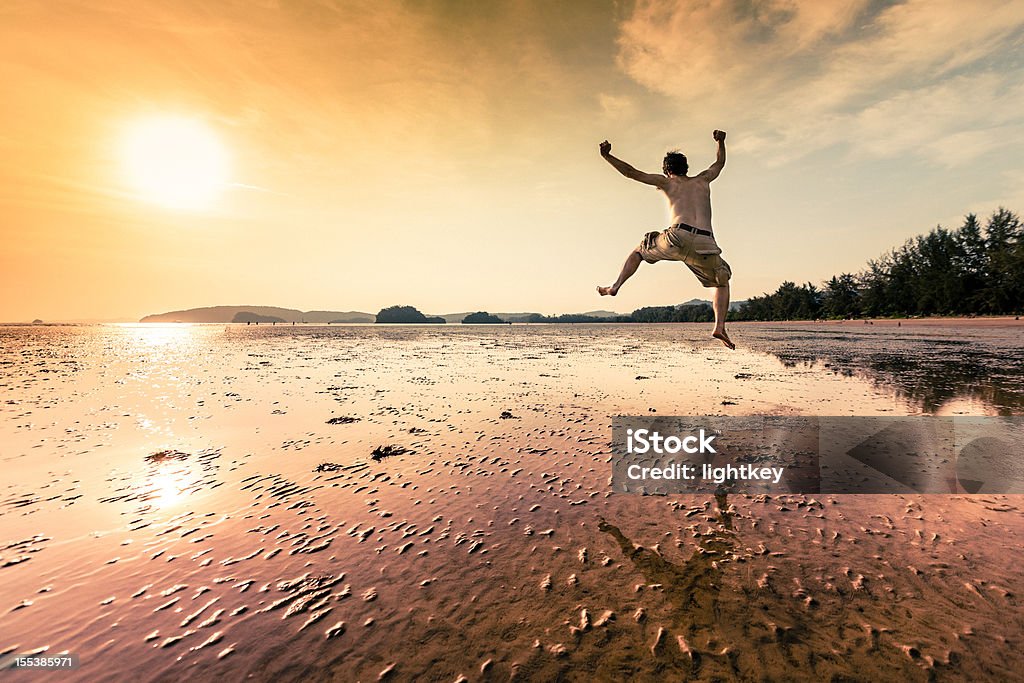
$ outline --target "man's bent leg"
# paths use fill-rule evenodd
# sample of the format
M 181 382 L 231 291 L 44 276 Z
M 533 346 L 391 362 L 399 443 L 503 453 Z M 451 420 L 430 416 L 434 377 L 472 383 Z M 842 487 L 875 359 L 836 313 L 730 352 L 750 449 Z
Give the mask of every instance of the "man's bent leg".
M 715 317 L 715 327 L 712 336 L 722 341 L 724 345 L 731 349 L 735 349 L 735 345 L 728 336 L 725 330 L 725 321 L 729 309 L 730 291 L 729 284 L 715 288 L 715 293 L 713 301 L 713 306 Z
M 642 261 L 639 251 L 635 249 L 628 256 L 618 277 L 614 284 L 608 287 L 597 286 L 597 292 L 603 296 L 608 295 L 615 296 L 623 283 L 631 277 L 636 271 Z

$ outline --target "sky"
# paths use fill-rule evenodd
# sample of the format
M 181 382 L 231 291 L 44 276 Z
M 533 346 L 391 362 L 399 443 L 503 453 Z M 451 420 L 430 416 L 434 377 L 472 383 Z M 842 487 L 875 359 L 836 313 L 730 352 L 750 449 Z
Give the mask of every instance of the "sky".
M 710 296 L 681 263 L 645 265 L 614 299 L 596 295 L 595 285 L 610 284 L 642 234 L 668 225 L 667 203 L 656 189 L 624 179 L 599 157 L 598 143 L 608 138 L 616 156 L 654 173 L 670 148 L 686 153 L 695 172 L 714 161 L 713 128 L 727 130 L 728 164 L 712 187 L 715 233 L 732 270 L 734 300 L 774 290 L 783 280 L 818 283 L 834 274 L 859 271 L 870 259 L 939 224 L 955 228 L 968 211 L 986 215 L 1001 205 L 1024 212 L 1024 3 L 1017 1 L 666 0 L 549 2 L 254 0 L 110 0 L 87 2 L 5 0 L 0 6 L 0 76 L 5 93 L 0 125 L 0 320 L 137 319 L 147 314 L 201 306 L 244 304 L 373 312 L 402 303 L 432 314 L 476 310 L 556 313 L 608 309 L 623 312 Z M 226 170 L 201 206 L 168 205 L 158 190 L 139 188 L 139 167 L 167 186 L 202 177 L 203 167 L 174 171 L 161 157 L 159 133 L 150 148 L 125 141 L 146 122 L 171 118 L 200 126 L 222 154 Z

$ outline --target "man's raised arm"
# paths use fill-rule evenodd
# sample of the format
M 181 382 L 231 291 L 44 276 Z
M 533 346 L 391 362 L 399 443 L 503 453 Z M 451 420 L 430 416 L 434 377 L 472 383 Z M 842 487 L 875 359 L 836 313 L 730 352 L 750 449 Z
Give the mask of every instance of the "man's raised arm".
M 606 140 L 600 144 L 599 149 L 602 157 L 624 176 L 642 183 L 658 187 L 662 187 L 666 179 L 664 175 L 646 173 L 638 170 L 627 163 L 611 155 L 611 143 Z
M 717 157 L 715 162 L 707 169 L 700 174 L 710 182 L 717 178 L 724 166 L 726 161 L 726 149 L 725 145 L 726 131 L 716 130 L 713 133 L 713 137 L 717 144 Z

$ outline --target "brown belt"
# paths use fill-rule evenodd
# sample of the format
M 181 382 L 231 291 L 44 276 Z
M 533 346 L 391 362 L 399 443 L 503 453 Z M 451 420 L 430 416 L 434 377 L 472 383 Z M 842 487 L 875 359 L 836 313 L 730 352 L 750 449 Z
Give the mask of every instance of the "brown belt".
M 688 231 L 695 234 L 704 236 L 713 237 L 713 233 L 711 231 L 700 229 L 683 223 L 673 225 L 669 227 L 676 228 Z

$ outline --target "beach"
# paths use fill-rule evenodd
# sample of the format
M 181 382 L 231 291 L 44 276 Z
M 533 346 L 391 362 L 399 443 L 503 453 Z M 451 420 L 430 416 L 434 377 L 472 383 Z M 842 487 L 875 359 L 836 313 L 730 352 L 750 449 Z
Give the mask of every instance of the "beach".
M 80 668 L 58 674 L 68 680 L 274 679 L 599 680 L 763 679 L 768 680 L 1008 680 L 1021 670 L 1024 516 L 1019 495 L 636 495 L 611 492 L 611 420 L 616 415 L 1020 415 L 1024 409 L 1024 345 L 1020 323 L 944 324 L 916 321 L 737 324 L 729 329 L 740 350 L 730 352 L 708 338 L 705 325 L 322 326 L 132 325 L 0 327 L 0 445 L 5 475 L 0 503 L 0 655 L 70 652 L 80 656 Z M 13 681 L 39 675 L 5 671 Z

